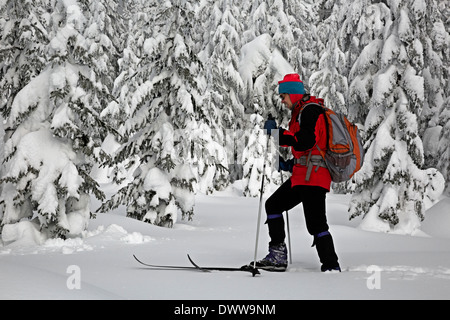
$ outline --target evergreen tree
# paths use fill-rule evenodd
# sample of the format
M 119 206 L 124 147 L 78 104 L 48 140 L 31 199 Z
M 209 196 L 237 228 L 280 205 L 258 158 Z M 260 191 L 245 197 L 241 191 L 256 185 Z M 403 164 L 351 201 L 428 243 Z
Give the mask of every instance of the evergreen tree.
M 268 21 L 268 7 L 270 4 L 266 1 L 260 0 L 256 0 L 251 2 L 247 2 L 242 5 L 243 10 L 248 18 L 244 21 L 244 32 L 243 43 L 247 43 L 254 40 L 257 37 L 265 33 L 268 33 L 269 24 Z
M 443 124 L 443 128 L 440 132 L 438 143 L 437 142 L 438 148 L 438 160 L 436 165 L 437 167 L 443 175 L 446 181 L 446 188 L 445 188 L 447 195 L 450 194 L 450 97 L 448 97 L 444 103 L 443 108 L 439 115 L 440 115 L 440 119 Z
M 445 13 L 450 11 L 450 6 L 447 2 L 433 1 L 428 3 L 424 12 L 423 22 L 424 26 L 417 34 L 423 46 L 423 72 L 425 91 L 425 100 L 423 110 L 421 114 L 421 136 L 424 142 L 425 162 L 425 167 L 435 167 L 441 171 L 447 181 L 446 190 L 450 191 L 449 187 L 450 173 L 448 168 L 450 143 L 448 136 L 449 108 L 448 103 L 450 95 L 450 85 L 448 79 L 450 76 L 450 34 L 448 24 L 448 17 Z
M 122 77 L 132 75 L 132 87 L 127 85 L 121 98 L 125 105 L 129 116 L 120 130 L 127 139 L 113 160 L 116 165 L 135 155 L 139 160 L 139 166 L 135 173 L 132 181 L 121 189 L 98 210 L 105 211 L 123 204 L 127 206 L 128 216 L 162 226 L 170 227 L 177 221 L 177 206 L 181 209 L 183 217 L 192 218 L 194 201 L 195 172 L 191 171 L 197 154 L 206 155 L 204 141 L 198 139 L 200 106 L 204 103 L 201 95 L 202 89 L 202 65 L 196 57 L 196 46 L 188 30 L 193 30 L 194 8 L 189 1 L 175 1 L 174 5 L 169 1 L 148 8 L 144 1 L 137 7 L 136 16 L 132 21 L 140 21 L 132 26 L 129 34 L 137 40 L 130 41 L 126 51 L 130 66 L 123 64 Z M 183 172 L 183 176 L 176 176 L 179 172 Z M 112 107 L 111 111 L 121 109 Z M 159 182 L 153 182 L 157 177 Z
M 347 74 L 349 86 L 347 95 L 348 99 L 348 118 L 358 123 L 364 123 L 366 117 L 369 110 L 370 103 L 373 93 L 373 82 L 374 76 L 380 68 L 381 52 L 384 40 L 384 34 L 392 23 L 389 9 L 384 2 L 374 2 L 369 0 L 355 2 L 349 1 L 344 2 L 338 9 L 336 14 L 339 18 L 338 23 L 340 27 L 337 33 L 336 38 L 338 39 L 340 48 L 346 53 L 346 67 L 349 69 Z
M 146 76 L 150 74 L 150 70 L 142 69 L 141 63 L 145 57 L 145 52 L 142 52 L 142 44 L 150 31 L 148 14 L 152 14 L 153 7 L 148 5 L 145 9 L 138 6 L 138 0 L 127 4 L 126 8 L 122 8 L 122 19 L 120 19 L 123 33 L 124 40 L 120 42 L 122 49 L 117 52 L 119 56 L 117 60 L 117 65 L 118 71 L 113 83 L 113 87 L 111 91 L 111 98 L 108 105 L 102 111 L 102 118 L 109 122 L 117 131 L 115 137 L 122 143 L 127 137 L 134 124 L 130 123 L 126 127 L 125 120 L 133 114 L 134 110 L 139 103 L 129 97 L 136 89 L 139 85 L 140 78 L 135 76 L 141 71 Z
M 331 57 L 341 57 L 344 51 L 346 56 L 340 59 L 341 63 L 337 63 L 337 68 L 335 74 L 338 79 L 338 83 L 349 83 L 349 87 L 342 91 L 346 101 L 345 106 L 340 107 L 350 120 L 358 124 L 363 138 L 365 138 L 363 125 L 367 116 L 373 92 L 373 79 L 380 66 L 381 47 L 386 24 L 390 24 L 390 11 L 384 2 L 377 2 L 372 4 L 371 0 L 356 1 L 343 1 L 335 4 L 331 14 L 319 27 L 323 40 L 329 38 L 333 45 L 338 47 L 336 55 L 330 53 Z M 333 185 L 333 191 L 341 193 L 353 192 L 355 186 L 352 180 L 342 183 Z M 334 22 L 336 18 L 336 25 L 330 28 L 326 22 L 330 20 Z
M 33 2 L 20 0 L 19 1 L 3 2 L 0 5 L 0 24 L 2 32 L 0 34 L 0 90 L 2 93 L 0 103 L 0 112 L 5 119 L 9 116 L 14 98 L 28 83 L 42 71 L 46 64 L 44 56 L 45 49 L 50 40 L 48 34 L 48 25 L 50 22 L 49 10 L 51 10 L 49 1 L 37 1 Z
M 95 90 L 97 90 L 97 96 L 102 97 L 96 101 L 91 101 L 91 104 L 96 107 L 98 113 L 103 113 L 109 103 L 114 100 L 112 93 L 114 86 L 114 82 L 119 72 L 118 61 L 119 53 L 123 52 L 123 36 L 125 29 L 122 19 L 118 14 L 118 0 L 106 0 L 99 2 L 92 2 L 86 1 L 87 10 L 90 14 L 89 18 L 86 22 L 86 28 L 84 32 L 84 36 L 89 42 L 89 47 L 86 49 L 90 59 L 96 63 L 92 65 L 93 72 L 101 77 L 101 81 L 96 82 Z M 117 124 L 110 122 L 113 126 Z M 109 121 L 109 119 L 105 117 L 105 120 Z
M 339 47 L 335 36 L 333 36 L 334 32 L 337 28 L 337 23 L 333 14 L 322 25 L 318 32 L 320 34 L 325 38 L 329 39 L 325 50 L 320 59 L 318 71 L 313 73 L 310 78 L 311 93 L 316 96 L 324 99 L 325 105 L 334 110 L 348 114 L 346 99 L 348 89 L 345 65 L 346 67 L 346 60 L 344 54 Z
M 293 29 L 296 25 L 296 20 L 291 18 L 287 15 L 283 0 L 275 0 L 270 5 L 268 9 L 268 33 L 272 36 L 272 40 L 273 44 L 281 53 L 283 57 L 288 57 L 288 53 L 295 44 L 294 33 Z
M 261 183 L 264 174 L 265 176 L 265 182 L 263 188 L 265 188 L 270 183 L 271 179 L 270 180 L 271 172 L 270 163 L 267 163 L 271 156 L 269 149 L 271 149 L 270 137 L 266 134 L 262 128 L 264 123 L 264 119 L 260 114 L 256 113 L 250 116 L 250 122 L 253 126 L 250 133 L 246 146 L 242 154 L 242 163 L 244 164 L 243 171 L 243 192 L 244 196 L 256 197 L 260 195 Z
M 320 17 L 319 13 L 320 7 L 320 3 L 316 1 L 292 0 L 294 1 L 284 1 L 287 19 L 292 31 L 293 42 L 288 48 L 288 52 L 286 58 L 296 72 L 300 74 L 302 80 L 306 88 L 310 87 L 309 79 L 312 74 L 319 69 L 319 61 L 320 55 L 324 50 L 326 44 L 321 41 L 318 35 L 318 28 L 320 21 Z M 285 46 L 284 42 L 279 45 Z
M 357 192 L 352 198 L 350 208 L 351 218 L 363 214 L 362 228 L 386 231 L 391 230 L 412 233 L 420 226 L 420 221 L 424 219 L 424 213 L 427 207 L 436 200 L 443 188 L 443 177 L 436 169 L 422 170 L 424 162 L 422 141 L 419 136 L 418 114 L 424 101 L 424 81 L 417 64 L 421 54 L 411 33 L 410 22 L 421 15 L 421 6 L 412 6 L 411 1 L 390 1 L 389 5 L 393 19 L 387 25 L 380 47 L 380 67 L 373 79 L 373 91 L 370 110 L 365 122 L 367 151 L 363 168 L 356 176 Z
M 279 125 L 286 123 L 289 116 L 287 109 L 281 107 L 279 96 L 277 89 L 278 85 L 278 81 L 282 80 L 285 74 L 294 72 L 288 62 L 282 57 L 280 52 L 272 47 L 271 36 L 264 34 L 244 45 L 242 49 L 241 66 L 240 71 L 247 89 L 246 96 L 253 101 L 253 106 L 247 108 L 247 113 L 253 111 L 246 126 L 248 134 L 248 139 L 246 136 L 245 152 L 261 157 L 263 154 L 258 146 L 261 141 L 260 133 L 256 129 L 256 125 L 260 123 L 260 130 L 270 114 L 277 115 Z M 247 178 L 249 174 L 254 174 L 252 167 L 255 163 L 259 163 L 250 156 L 243 156 L 244 176 L 244 188 L 246 188 L 246 184 L 253 180 Z M 266 160 L 268 168 L 279 158 L 274 159 L 275 155 L 271 152 Z M 265 172 L 267 181 L 271 181 L 271 170 Z M 260 122 L 259 117 L 263 117 L 264 121 Z M 251 146 L 252 141 L 258 144 Z M 277 171 L 279 168 L 271 168 Z M 258 151 L 248 151 L 256 149 Z M 262 173 L 262 168 L 258 170 Z
M 448 30 L 445 30 L 444 24 L 441 20 L 447 18 L 440 14 L 438 5 L 436 0 L 430 1 L 423 1 L 416 1 L 415 6 L 409 9 L 411 13 L 408 16 L 410 20 L 404 37 L 409 43 L 407 50 L 408 54 L 415 57 L 413 61 L 413 67 L 418 70 L 422 70 L 421 74 L 424 80 L 424 100 L 423 107 L 419 109 L 417 114 L 420 115 L 419 130 L 419 135 L 423 138 L 425 130 L 436 125 L 435 121 L 429 121 L 440 112 L 445 99 L 450 93 L 448 81 L 449 72 L 450 44 L 449 42 L 450 38 Z M 426 163 L 426 165 L 435 165 Z
M 33 3 L 26 1 L 15 1 L 13 2 L 1 2 L 0 7 L 0 91 L 2 93 L 0 99 L 0 108 L 2 124 L 2 150 L 0 153 L 0 158 L 4 163 L 4 146 L 3 142 L 9 139 L 14 131 L 13 128 L 4 127 L 3 120 L 9 116 L 14 98 L 30 81 L 34 77 L 39 74 L 44 67 L 46 63 L 43 53 L 49 41 L 47 30 L 49 21 L 48 6 L 47 1 L 37 1 Z M 0 229 L 3 215 L 0 210 Z M 2 176 L 5 169 L 1 168 L 0 173 Z M 0 192 L 4 186 L 0 185 Z
M 42 71 L 36 76 L 14 96 L 6 125 L 13 133 L 5 144 L 6 169 L 1 181 L 5 185 L 1 195 L 4 212 L 2 224 L 7 231 L 2 234 L 10 235 L 22 219 L 35 217 L 32 221 L 35 229 L 40 231 L 44 237 L 64 237 L 78 235 L 86 228 L 90 215 L 90 194 L 102 200 L 104 196 L 97 183 L 90 177 L 90 171 L 94 163 L 101 163 L 107 158 L 106 154 L 100 149 L 100 145 L 109 129 L 107 125 L 101 121 L 98 112 L 104 105 L 108 90 L 107 86 L 102 82 L 105 78 L 101 69 L 92 66 L 103 60 L 92 50 L 96 38 L 102 38 L 100 30 L 91 30 L 87 33 L 88 8 L 76 2 L 57 1 L 49 17 L 48 32 L 49 41 L 44 53 L 46 64 Z M 107 40 L 103 38 L 103 43 L 108 44 Z
M 205 29 L 212 30 L 205 39 L 206 43 L 199 55 L 205 68 L 206 86 L 204 101 L 201 112 L 206 125 L 212 129 L 211 138 L 215 145 L 222 147 L 217 152 L 226 154 L 228 159 L 226 159 L 227 167 L 223 161 L 215 161 L 207 166 L 214 174 L 209 176 L 215 180 L 207 183 L 209 191 L 227 186 L 229 169 L 231 176 L 239 175 L 239 168 L 237 159 L 232 149 L 235 143 L 236 134 L 242 127 L 244 108 L 240 98 L 244 86 L 238 70 L 239 64 L 239 55 L 241 47 L 241 40 L 239 35 L 242 34 L 242 26 L 237 5 L 231 1 L 214 1 L 206 11 L 209 18 Z M 205 16 L 201 16 L 195 20 L 204 25 Z M 201 174 L 199 179 L 203 180 L 209 175 Z M 219 160 L 216 155 L 209 158 Z

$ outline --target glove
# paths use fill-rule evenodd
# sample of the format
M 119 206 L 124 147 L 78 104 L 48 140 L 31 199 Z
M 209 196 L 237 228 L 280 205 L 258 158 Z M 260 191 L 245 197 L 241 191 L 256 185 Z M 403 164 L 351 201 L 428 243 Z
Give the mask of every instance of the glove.
M 267 119 L 264 125 L 264 129 L 267 130 L 267 134 L 270 136 L 271 135 L 271 131 L 277 129 L 277 125 L 274 118 L 273 118 L 271 114 L 268 115 L 268 121 Z
M 279 157 L 279 171 L 288 171 L 292 173 L 294 164 L 294 159 L 284 160 L 280 155 Z

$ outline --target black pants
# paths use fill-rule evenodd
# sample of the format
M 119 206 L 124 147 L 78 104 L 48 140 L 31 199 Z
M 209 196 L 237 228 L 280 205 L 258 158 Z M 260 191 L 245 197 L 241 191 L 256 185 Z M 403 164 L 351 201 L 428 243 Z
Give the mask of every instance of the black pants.
M 285 241 L 285 225 L 283 216 L 283 212 L 291 209 L 300 203 L 304 204 L 303 205 L 306 226 L 309 233 L 314 236 L 314 240 L 313 245 L 315 245 L 320 259 L 324 267 L 329 267 L 333 268 L 339 265 L 333 242 L 331 235 L 328 231 L 329 227 L 327 223 L 326 214 L 326 196 L 327 190 L 321 187 L 315 186 L 297 186 L 291 187 L 291 180 L 289 179 L 276 190 L 266 201 L 265 206 L 269 231 L 270 241 L 269 245 L 276 245 Z
M 327 190 L 321 187 L 315 186 L 302 186 L 302 185 L 291 187 L 291 180 L 289 179 L 283 184 L 266 200 L 265 206 L 267 217 L 267 221 L 269 228 L 269 235 L 271 239 L 271 244 L 278 244 L 285 241 L 285 237 L 283 213 L 287 210 L 289 210 L 301 203 L 303 204 L 304 213 L 307 230 L 313 236 L 329 230 L 326 217 L 326 196 Z

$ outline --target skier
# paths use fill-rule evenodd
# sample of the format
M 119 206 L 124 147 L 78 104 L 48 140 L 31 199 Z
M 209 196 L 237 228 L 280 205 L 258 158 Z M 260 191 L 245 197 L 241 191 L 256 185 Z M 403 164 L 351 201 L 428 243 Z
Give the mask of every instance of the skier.
M 280 146 L 291 147 L 294 158 L 286 161 L 280 157 L 280 169 L 293 172 L 291 178 L 285 182 L 266 200 L 265 207 L 270 240 L 269 245 L 269 252 L 265 258 L 256 262 L 256 268 L 271 271 L 285 271 L 287 267 L 287 250 L 285 242 L 285 232 L 283 212 L 292 208 L 302 202 L 307 230 L 314 237 L 313 246 L 315 245 L 321 264 L 321 271 L 341 271 L 326 217 L 326 193 L 330 191 L 331 178 L 317 147 L 324 151 L 327 147 L 326 141 L 327 135 L 325 119 L 321 107 L 316 104 L 323 104 L 323 100 L 305 93 L 304 86 L 298 74 L 287 74 L 282 81 L 279 81 L 279 92 L 282 104 L 292 112 L 288 130 L 277 128 L 276 123 L 270 115 L 264 126 L 270 136 L 278 136 Z

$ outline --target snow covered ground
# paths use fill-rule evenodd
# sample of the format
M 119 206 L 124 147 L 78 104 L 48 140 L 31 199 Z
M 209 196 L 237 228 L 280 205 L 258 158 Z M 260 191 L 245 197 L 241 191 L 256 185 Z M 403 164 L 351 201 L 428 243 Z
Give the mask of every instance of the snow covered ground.
M 197 195 L 194 222 L 180 221 L 171 229 L 157 227 L 124 217 L 124 209 L 108 214 L 98 214 L 96 220 L 91 220 L 88 232 L 81 238 L 62 240 L 48 240 L 41 246 L 21 244 L 9 245 L 0 244 L 0 299 L 143 299 L 176 300 L 262 300 L 323 299 L 450 299 L 450 198 L 446 197 L 428 211 L 421 233 L 413 236 L 369 232 L 357 228 L 360 220 L 348 221 L 347 205 L 350 197 L 346 195 L 329 194 L 327 200 L 329 221 L 343 273 L 321 273 L 315 248 L 311 248 L 312 238 L 306 232 L 301 205 L 289 212 L 293 261 L 286 273 L 271 273 L 262 271 L 257 277 L 245 272 L 214 272 L 151 270 L 140 265 L 133 259 L 133 253 L 145 262 L 156 264 L 188 265 L 187 253 L 200 265 L 238 267 L 251 261 L 254 253 L 258 204 L 258 199 L 240 197 L 239 185 L 235 184 L 226 191 L 207 196 Z M 266 254 L 268 238 L 266 226 L 262 218 L 258 259 Z

